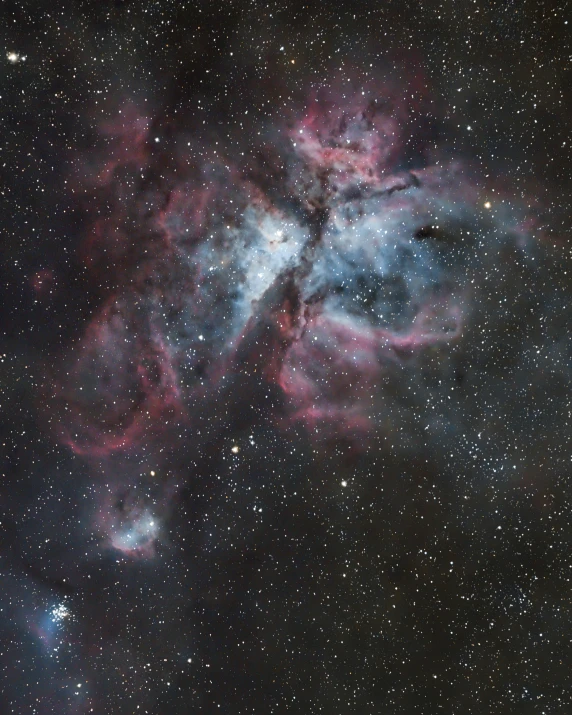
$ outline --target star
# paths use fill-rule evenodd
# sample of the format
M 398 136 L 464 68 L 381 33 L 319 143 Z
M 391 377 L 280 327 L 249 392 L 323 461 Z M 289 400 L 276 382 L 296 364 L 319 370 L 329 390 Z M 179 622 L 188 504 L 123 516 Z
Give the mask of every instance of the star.
M 20 62 L 24 62 L 26 60 L 26 56 L 22 56 L 18 53 L 13 51 L 7 53 L 6 57 L 8 61 L 12 64 L 16 64 Z

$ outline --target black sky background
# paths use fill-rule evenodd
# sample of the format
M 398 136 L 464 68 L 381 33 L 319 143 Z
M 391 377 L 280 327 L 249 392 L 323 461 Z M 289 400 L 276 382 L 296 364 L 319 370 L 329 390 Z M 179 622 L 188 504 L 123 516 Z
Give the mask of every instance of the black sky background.
M 0 713 L 323 713 L 327 715 L 421 713 L 570 713 L 571 620 L 571 422 L 551 423 L 550 400 L 567 396 L 570 385 L 538 367 L 539 409 L 510 419 L 519 453 L 533 431 L 557 433 L 558 443 L 530 438 L 530 443 L 553 445 L 530 456 L 518 475 L 494 480 L 446 464 L 435 443 L 422 450 L 391 450 L 378 441 L 363 451 L 344 438 L 316 443 L 297 425 L 280 431 L 265 406 L 280 409 L 280 393 L 259 386 L 251 372 L 204 407 L 202 436 L 181 425 L 159 450 L 95 466 L 58 443 L 51 425 L 60 418 L 48 376 L 74 349 L 87 321 L 113 287 L 113 278 L 94 281 L 81 260 L 81 244 L 101 204 L 80 192 L 75 177 L 106 154 L 98 126 L 127 101 L 147 109 L 163 145 L 175 148 L 180 135 L 239 154 L 280 117 L 302 103 L 310 85 L 334 74 L 369 69 L 426 96 L 412 125 L 434 140 L 442 156 L 461 157 L 492 185 L 529 205 L 542 227 L 542 246 L 556 266 L 569 260 L 571 80 L 568 3 L 450 2 L 409 3 L 105 2 L 5 3 L 1 10 L 4 53 L 17 52 L 24 61 L 3 61 L 0 92 L 1 321 L 0 624 Z M 118 558 L 101 544 L 90 523 L 94 503 L 105 503 L 108 485 L 135 482 L 151 468 L 179 487 L 165 514 L 166 543 L 150 561 Z M 564 342 L 569 330 L 566 313 L 554 315 L 550 296 L 571 291 L 567 276 L 548 268 L 529 285 Z M 61 601 L 71 610 L 57 657 L 50 653 L 32 626 Z M 484 369 L 467 349 L 462 373 L 450 374 L 450 383 L 468 403 Z M 32 277 L 48 269 L 54 274 L 51 297 L 38 299 Z M 498 329 L 499 371 L 516 343 Z M 240 460 L 229 456 L 234 443 L 241 445 Z M 157 486 L 157 501 L 167 504 L 163 487 Z

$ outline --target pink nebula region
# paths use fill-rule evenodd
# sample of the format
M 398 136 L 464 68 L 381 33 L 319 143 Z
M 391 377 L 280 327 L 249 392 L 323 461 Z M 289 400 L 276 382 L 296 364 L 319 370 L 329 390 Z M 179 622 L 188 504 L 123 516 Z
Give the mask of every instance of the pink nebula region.
M 504 247 L 528 251 L 524 214 L 517 208 L 493 206 L 476 175 L 462 160 L 440 155 L 434 142 L 416 127 L 415 109 L 384 83 L 337 83 L 310 91 L 305 105 L 259 132 L 260 140 L 245 150 L 213 140 L 210 149 L 197 142 L 182 128 L 169 130 L 127 105 L 101 128 L 107 148 L 98 167 L 91 164 L 77 184 L 88 200 L 102 206 L 85 239 L 81 256 L 102 299 L 59 383 L 58 397 L 64 408 L 62 438 L 76 453 L 100 459 L 159 439 L 174 424 L 192 424 L 197 405 L 224 399 L 223 382 L 232 375 L 236 390 L 252 381 L 270 383 L 283 397 L 274 419 L 278 425 L 304 424 L 310 435 L 350 435 L 365 444 L 374 430 L 397 429 L 394 407 L 416 374 L 450 358 L 472 318 L 476 290 Z M 136 519 L 141 528 L 115 536 L 119 550 L 145 549 L 152 530 L 146 513 Z

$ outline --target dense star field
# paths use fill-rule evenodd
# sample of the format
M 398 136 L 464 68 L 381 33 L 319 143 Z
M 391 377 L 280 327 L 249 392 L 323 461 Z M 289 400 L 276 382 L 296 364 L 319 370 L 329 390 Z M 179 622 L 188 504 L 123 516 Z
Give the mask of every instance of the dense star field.
M 190 713 L 369 715 L 457 713 L 570 714 L 572 538 L 572 264 L 570 247 L 570 46 L 567 8 L 533 3 L 430 2 L 411 10 L 394 1 L 337 6 L 316 3 L 102 2 L 7 4 L 3 9 L 1 188 L 2 201 L 0 394 L 2 441 L 0 600 L 0 713 L 185 715 Z

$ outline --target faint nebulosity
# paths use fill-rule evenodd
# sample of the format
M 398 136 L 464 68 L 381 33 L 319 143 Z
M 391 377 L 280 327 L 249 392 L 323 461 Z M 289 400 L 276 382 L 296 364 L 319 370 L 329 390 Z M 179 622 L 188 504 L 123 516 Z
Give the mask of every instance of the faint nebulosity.
M 414 11 L 379 2 L 338 8 L 319 5 L 101 2 L 63 10 L 48 6 L 5 8 L 5 70 L 2 81 L 4 140 L 3 350 L 2 627 L 0 710 L 7 713 L 384 713 L 568 713 L 569 707 L 570 464 L 571 300 L 569 229 L 567 28 L 564 7 L 432 3 Z

